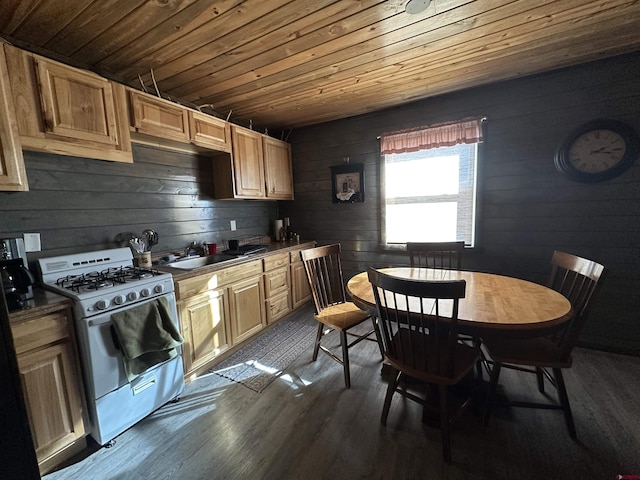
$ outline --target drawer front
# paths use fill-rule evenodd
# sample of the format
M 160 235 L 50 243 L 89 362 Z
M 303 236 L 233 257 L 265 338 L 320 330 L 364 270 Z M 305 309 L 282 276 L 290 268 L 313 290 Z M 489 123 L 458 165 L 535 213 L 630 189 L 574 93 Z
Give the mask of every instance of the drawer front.
M 20 354 L 36 348 L 50 344 L 70 336 L 70 327 L 71 315 L 69 311 L 65 310 L 66 311 L 56 312 L 43 317 L 19 323 L 11 326 L 16 354 Z
M 264 270 L 267 271 L 287 265 L 288 265 L 289 261 L 289 257 L 288 253 L 283 253 L 277 254 L 267 256 L 263 259 L 264 263 Z
M 289 272 L 288 265 L 266 273 L 265 274 L 265 282 L 266 296 L 269 297 L 278 293 L 289 290 Z
M 230 267 L 182 280 L 176 282 L 176 295 L 177 299 L 182 299 L 195 294 L 201 293 L 254 276 L 262 274 L 262 264 L 261 260 L 256 260 L 245 264 Z
M 284 292 L 272 297 L 267 300 L 267 310 L 268 322 L 271 323 L 276 320 L 283 317 L 290 312 L 290 304 L 289 299 L 290 295 L 288 290 Z

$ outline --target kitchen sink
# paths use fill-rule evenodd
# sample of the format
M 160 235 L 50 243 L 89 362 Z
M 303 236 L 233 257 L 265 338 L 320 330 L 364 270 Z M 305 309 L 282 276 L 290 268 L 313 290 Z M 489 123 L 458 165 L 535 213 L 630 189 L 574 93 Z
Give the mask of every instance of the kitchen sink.
M 218 254 L 199 257 L 191 257 L 183 259 L 179 259 L 173 262 L 165 264 L 164 266 L 184 270 L 190 270 L 206 266 L 235 260 L 244 256 L 221 253 L 223 254 Z

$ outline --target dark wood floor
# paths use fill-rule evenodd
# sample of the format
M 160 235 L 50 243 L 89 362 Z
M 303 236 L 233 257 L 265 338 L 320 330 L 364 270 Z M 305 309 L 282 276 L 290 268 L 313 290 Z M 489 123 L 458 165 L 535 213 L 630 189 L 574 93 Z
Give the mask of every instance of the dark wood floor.
M 439 430 L 421 424 L 421 406 L 395 396 L 386 428 L 379 423 L 385 388 L 377 346 L 369 341 L 352 348 L 352 389 L 345 390 L 340 366 L 323 354 L 313 364 L 310 352 L 301 356 L 277 379 L 260 394 L 211 373 L 188 384 L 180 402 L 168 404 L 118 437 L 116 445 L 109 449 L 102 448 L 63 469 L 45 476 L 46 480 L 87 479 L 116 480 L 143 479 L 413 479 L 613 479 L 618 474 L 640 474 L 640 410 L 638 400 L 640 389 L 640 358 L 583 349 L 575 350 L 574 367 L 565 374 L 578 434 L 577 443 L 568 437 L 561 412 L 497 408 L 487 427 L 469 410 L 452 427 L 452 464 L 442 462 Z M 526 392 L 536 395 L 535 379 L 507 371 L 500 377 L 505 393 Z M 303 321 L 313 321 L 310 307 L 295 313 Z

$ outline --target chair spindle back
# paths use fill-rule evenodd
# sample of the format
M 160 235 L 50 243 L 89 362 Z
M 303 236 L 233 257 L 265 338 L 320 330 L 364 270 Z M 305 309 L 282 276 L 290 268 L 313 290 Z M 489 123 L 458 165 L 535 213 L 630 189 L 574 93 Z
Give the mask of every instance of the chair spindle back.
M 303 250 L 300 253 L 311 289 L 317 315 L 327 307 L 333 305 L 346 302 L 346 297 L 341 266 L 340 255 L 341 248 L 339 244 L 336 244 Z
M 605 266 L 590 260 L 560 251 L 554 251 L 552 258 L 552 270 L 547 286 L 559 292 L 569 299 L 574 311 L 574 317 L 561 329 L 553 335 L 553 339 L 557 342 L 561 349 L 563 358 L 567 357 L 577 342 L 580 332 L 586 321 L 589 312 L 603 282 L 605 274 Z
M 422 268 L 439 268 L 453 270 L 461 270 L 461 257 L 464 250 L 464 241 L 458 241 L 456 242 L 407 242 L 407 250 L 409 254 L 411 267 Z
M 442 377 L 453 376 L 454 366 L 454 348 L 457 342 L 459 299 L 465 296 L 466 284 L 465 280 L 445 281 L 426 281 L 402 279 L 389 276 L 370 267 L 368 274 L 376 302 L 383 341 L 385 355 L 392 365 L 405 371 L 413 371 L 416 378 L 425 378 L 425 372 Z

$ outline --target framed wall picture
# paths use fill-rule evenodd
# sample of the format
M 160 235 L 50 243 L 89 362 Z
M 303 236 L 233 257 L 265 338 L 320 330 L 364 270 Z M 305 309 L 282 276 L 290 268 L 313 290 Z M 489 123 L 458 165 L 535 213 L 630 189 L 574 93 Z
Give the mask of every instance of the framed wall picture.
M 358 164 L 347 164 L 330 167 L 332 172 L 332 198 L 334 203 L 349 203 L 364 202 L 365 198 L 364 194 L 365 190 L 364 177 L 364 163 Z

